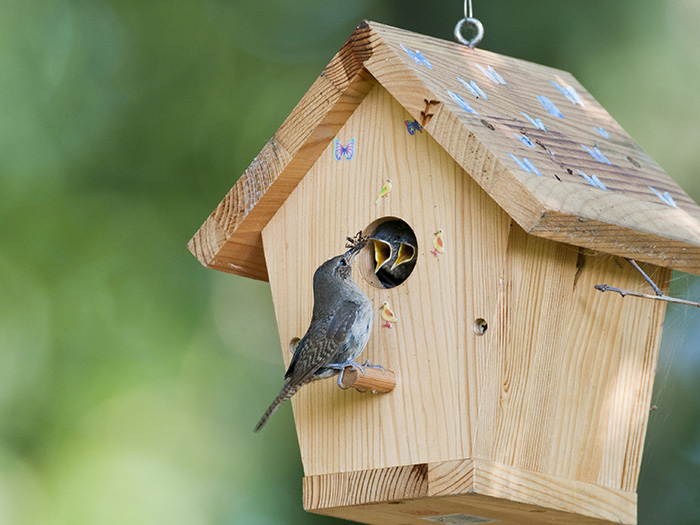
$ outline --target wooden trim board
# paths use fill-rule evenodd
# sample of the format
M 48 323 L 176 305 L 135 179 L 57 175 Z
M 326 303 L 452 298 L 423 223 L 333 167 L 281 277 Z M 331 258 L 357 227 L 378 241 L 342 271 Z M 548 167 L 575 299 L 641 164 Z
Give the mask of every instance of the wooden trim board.
M 426 524 L 425 518 L 449 514 L 465 514 L 480 517 L 504 524 L 541 523 L 573 524 L 590 523 L 636 523 L 636 494 L 512 467 L 477 459 L 463 460 L 395 467 L 365 471 L 304 477 L 304 508 L 308 511 L 366 523 L 389 524 Z

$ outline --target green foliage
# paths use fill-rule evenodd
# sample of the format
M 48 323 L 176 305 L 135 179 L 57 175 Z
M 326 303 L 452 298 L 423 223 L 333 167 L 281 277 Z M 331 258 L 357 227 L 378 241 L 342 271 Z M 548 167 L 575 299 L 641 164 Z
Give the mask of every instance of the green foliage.
M 461 12 L 461 3 L 300 1 L 295 3 L 211 0 L 196 2 L 100 0 L 5 1 L 0 4 L 0 225 L 0 524 L 317 523 L 334 521 L 305 514 L 301 507 L 301 468 L 290 408 L 284 406 L 259 436 L 251 430 L 280 385 L 279 343 L 267 284 L 203 270 L 185 248 L 186 242 L 268 139 L 363 17 L 448 39 Z M 475 14 L 486 24 L 485 48 L 572 71 L 626 128 L 695 199 L 700 201 L 700 94 L 696 82 L 700 67 L 694 42 L 700 10 L 691 0 L 668 1 L 475 2 Z M 693 312 L 670 306 L 661 364 L 640 486 L 640 523 L 697 523 L 700 512 L 700 380 L 700 318 Z M 681 276 L 674 284 L 676 294 L 698 299 L 699 281 Z

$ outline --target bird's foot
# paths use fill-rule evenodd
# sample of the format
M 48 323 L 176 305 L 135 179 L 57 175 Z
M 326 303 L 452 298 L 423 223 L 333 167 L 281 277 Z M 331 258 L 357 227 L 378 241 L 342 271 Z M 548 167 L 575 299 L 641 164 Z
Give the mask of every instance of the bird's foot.
M 432 249 L 434 250 L 430 250 L 432 254 L 436 257 L 438 257 L 438 253 L 437 249 Z
M 348 388 L 343 386 L 343 379 L 345 370 L 349 368 L 354 371 L 359 370 L 362 376 L 366 375 L 365 374 L 365 365 L 361 365 L 355 361 L 349 360 L 343 363 L 336 363 L 325 365 L 325 367 L 335 370 L 339 370 L 339 374 L 338 378 L 337 383 L 340 388 L 344 390 Z
M 392 328 L 392 324 L 390 322 L 386 321 L 385 322 L 382 326 L 383 327 Z
M 372 365 L 369 360 L 367 360 L 363 363 L 362 367 L 378 369 L 382 371 L 385 375 L 386 374 L 386 370 L 383 366 L 379 365 Z

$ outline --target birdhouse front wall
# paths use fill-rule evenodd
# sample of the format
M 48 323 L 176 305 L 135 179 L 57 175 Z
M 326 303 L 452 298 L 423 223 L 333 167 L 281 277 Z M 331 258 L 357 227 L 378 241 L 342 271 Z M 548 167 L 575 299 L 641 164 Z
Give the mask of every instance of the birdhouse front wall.
M 441 227 L 451 237 L 469 235 L 467 228 L 506 228 L 510 218 L 497 207 L 484 207 L 480 201 L 489 199 L 425 132 L 408 133 L 405 122 L 410 116 L 381 86 L 376 85 L 336 136 L 344 147 L 354 138 L 354 153 L 350 161 L 345 154 L 337 161 L 333 141 L 264 229 L 263 240 L 282 346 L 292 337 L 304 335 L 312 312 L 312 279 L 315 268 L 328 258 L 344 251 L 345 236 L 353 235 L 380 217 L 400 217 L 412 227 L 418 240 L 418 261 L 412 275 L 401 285 L 392 289 L 377 289 L 361 278 L 359 267 L 354 269 L 355 281 L 377 307 L 371 339 L 359 361 L 368 360 L 399 372 L 398 384 L 390 395 L 376 395 L 340 390 L 332 380 L 306 385 L 292 400 L 306 475 L 368 469 L 380 465 L 406 465 L 471 455 L 469 389 L 476 382 L 463 375 L 469 369 L 473 375 L 476 369 L 465 349 L 466 315 L 472 317 L 473 302 L 457 294 L 464 276 L 457 272 L 457 260 L 465 261 L 464 242 L 437 258 L 430 253 L 435 231 Z M 391 329 L 381 327 L 378 308 L 387 299 L 400 319 Z M 388 177 L 393 181 L 391 194 L 378 200 L 380 190 Z M 282 352 L 287 366 L 291 357 L 286 349 Z M 499 242 L 495 237 L 486 244 Z
M 398 384 L 391 394 L 379 395 L 340 390 L 332 379 L 305 385 L 292 400 L 304 470 L 307 477 L 474 458 L 501 465 L 631 493 L 635 493 L 664 312 L 664 304 L 596 292 L 592 285 L 604 282 L 634 289 L 643 285 L 636 271 L 624 260 L 535 237 L 524 232 L 424 130 L 410 129 L 411 116 L 377 83 L 321 155 L 263 230 L 263 242 L 285 365 L 290 363 L 287 341 L 306 332 L 312 313 L 312 273 L 323 261 L 344 251 L 344 239 L 383 217 L 399 217 L 411 226 L 419 243 L 416 267 L 405 283 L 390 289 L 374 288 L 355 267 L 354 279 L 376 307 L 372 336 L 360 361 L 367 359 L 396 372 Z M 388 300 L 398 320 L 391 328 L 382 325 L 378 307 Z M 436 230 L 444 231 L 445 253 L 432 252 Z M 658 282 L 668 281 L 669 270 L 647 266 Z M 389 178 L 393 189 L 381 199 L 379 191 Z M 486 333 L 478 334 L 476 320 L 486 320 Z

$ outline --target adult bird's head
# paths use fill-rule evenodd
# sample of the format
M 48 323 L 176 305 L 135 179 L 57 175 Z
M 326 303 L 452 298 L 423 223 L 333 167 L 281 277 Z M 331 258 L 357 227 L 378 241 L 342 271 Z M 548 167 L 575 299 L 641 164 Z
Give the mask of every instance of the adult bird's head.
M 329 259 L 320 266 L 316 271 L 314 275 L 314 287 L 321 286 L 326 283 L 331 281 L 346 280 L 352 281 L 352 264 L 355 257 L 368 242 L 367 238 L 361 236 L 361 231 L 353 238 L 348 238 L 347 248 L 349 248 L 345 253 L 336 256 Z

